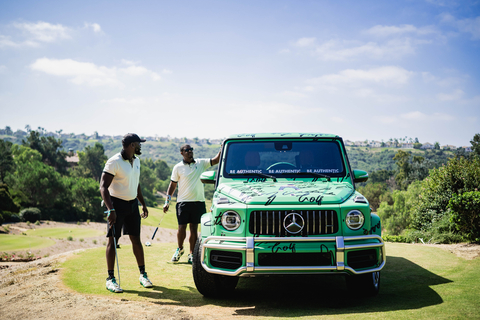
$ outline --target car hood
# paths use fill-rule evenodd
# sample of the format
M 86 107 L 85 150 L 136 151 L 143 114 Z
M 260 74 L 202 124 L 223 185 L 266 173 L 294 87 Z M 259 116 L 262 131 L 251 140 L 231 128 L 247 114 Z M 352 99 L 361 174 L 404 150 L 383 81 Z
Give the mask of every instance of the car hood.
M 353 187 L 349 183 L 329 182 L 324 181 L 320 182 L 295 182 L 289 181 L 287 182 L 267 182 L 249 183 L 237 182 L 220 184 L 218 190 L 222 195 L 236 201 L 251 205 L 288 205 L 286 204 L 307 205 L 336 204 L 342 203 L 354 193 Z

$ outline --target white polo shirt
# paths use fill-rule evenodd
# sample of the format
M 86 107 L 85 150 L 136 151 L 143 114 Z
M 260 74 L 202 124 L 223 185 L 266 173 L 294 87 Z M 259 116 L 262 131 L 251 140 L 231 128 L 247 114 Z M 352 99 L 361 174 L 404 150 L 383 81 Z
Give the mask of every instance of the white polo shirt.
M 111 196 L 127 201 L 134 200 L 137 196 L 140 173 L 140 161 L 138 157 L 135 157 L 133 161 L 133 165 L 122 157 L 121 153 L 117 153 L 108 160 L 103 171 L 114 176 L 111 184 L 108 189 Z
M 210 159 L 195 159 L 195 162 L 190 164 L 185 164 L 183 161 L 175 165 L 172 171 L 171 180 L 178 183 L 177 202 L 184 202 L 205 201 L 204 192 L 204 187 L 200 180 L 200 176 L 205 170 L 211 166 Z

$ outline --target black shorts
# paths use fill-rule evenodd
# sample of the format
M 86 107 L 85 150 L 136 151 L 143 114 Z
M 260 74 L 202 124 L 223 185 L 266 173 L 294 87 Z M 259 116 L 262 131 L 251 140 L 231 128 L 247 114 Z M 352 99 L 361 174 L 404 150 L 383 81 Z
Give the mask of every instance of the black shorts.
M 136 199 L 128 201 L 113 197 L 111 197 L 115 211 L 116 215 L 115 230 L 115 234 L 118 239 L 121 235 L 121 231 L 123 228 L 123 234 L 126 235 L 136 236 L 140 236 L 141 222 L 141 218 L 138 206 L 138 200 Z M 113 236 L 112 231 L 107 223 L 107 237 Z
M 201 220 L 201 216 L 206 212 L 205 202 L 196 201 L 198 202 L 180 202 L 176 204 L 177 220 L 179 225 L 186 225 L 190 223 L 199 224 Z

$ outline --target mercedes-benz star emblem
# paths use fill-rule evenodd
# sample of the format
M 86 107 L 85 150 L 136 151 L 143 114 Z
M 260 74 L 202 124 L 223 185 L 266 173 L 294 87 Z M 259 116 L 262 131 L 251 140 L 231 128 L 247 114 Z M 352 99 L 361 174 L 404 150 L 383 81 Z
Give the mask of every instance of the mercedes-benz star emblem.
M 296 213 L 289 213 L 285 218 L 283 224 L 284 228 L 290 233 L 292 234 L 296 234 L 302 231 L 304 227 L 304 220 L 302 216 L 300 214 Z

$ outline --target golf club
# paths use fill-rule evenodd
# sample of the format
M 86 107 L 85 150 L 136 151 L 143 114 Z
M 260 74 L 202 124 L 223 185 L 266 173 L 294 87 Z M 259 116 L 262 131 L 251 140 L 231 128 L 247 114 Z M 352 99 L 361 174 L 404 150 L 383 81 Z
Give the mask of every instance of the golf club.
M 121 289 L 121 284 L 120 275 L 118 259 L 117 248 L 116 238 L 115 233 L 115 228 L 113 224 L 111 225 L 112 229 L 113 237 L 115 249 L 115 254 L 117 267 L 118 279 L 118 284 Z
M 163 219 L 165 217 L 166 213 L 164 213 L 161 219 L 160 220 L 160 221 L 154 232 L 152 236 L 152 239 L 150 240 L 153 240 Z

